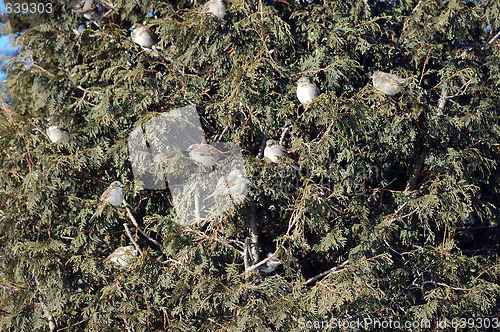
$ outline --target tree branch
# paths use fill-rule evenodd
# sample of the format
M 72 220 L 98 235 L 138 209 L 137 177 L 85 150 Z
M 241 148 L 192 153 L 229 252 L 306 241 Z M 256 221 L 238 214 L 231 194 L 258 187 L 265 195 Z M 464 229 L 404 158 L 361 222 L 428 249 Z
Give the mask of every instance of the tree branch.
M 123 204 L 125 207 L 130 220 L 141 234 L 148 239 L 148 240 L 161 248 L 163 248 L 163 245 L 159 242 L 153 238 L 147 235 L 138 224 L 133 215 L 128 205 L 125 200 L 123 200 Z
M 136 249 L 140 254 L 142 257 L 143 253 L 142 250 L 133 238 L 129 229 L 127 223 L 124 223 L 123 225 L 126 233 L 130 240 L 133 244 Z
M 341 264 L 319 274 L 309 279 L 302 284 L 304 286 L 325 276 L 329 275 L 329 274 L 344 268 L 345 266 L 349 264 L 350 260 L 349 259 L 347 260 Z
M 49 328 L 51 332 L 55 331 L 56 327 L 55 321 L 53 316 L 48 309 L 44 299 L 44 296 L 41 290 L 40 285 L 38 278 L 38 274 L 36 272 L 35 274 L 35 282 L 37 286 L 37 289 L 39 293 L 39 298 L 42 309 L 44 313 L 44 315 L 48 322 Z
M 485 50 L 488 47 L 500 37 L 500 30 L 496 35 L 481 47 L 481 50 Z
M 274 253 L 268 256 L 268 257 L 255 264 L 248 267 L 245 266 L 247 272 L 248 271 L 252 271 L 265 264 L 269 261 L 275 256 L 276 252 Z
M 418 179 L 424 165 L 425 157 L 425 152 L 419 152 L 415 157 L 415 162 L 410 175 L 405 191 L 414 191 L 418 183 Z
M 248 222 L 250 237 L 250 253 L 252 257 L 252 263 L 259 260 L 259 245 L 258 230 L 256 222 L 256 209 L 254 201 L 252 200 L 250 204 L 250 216 Z

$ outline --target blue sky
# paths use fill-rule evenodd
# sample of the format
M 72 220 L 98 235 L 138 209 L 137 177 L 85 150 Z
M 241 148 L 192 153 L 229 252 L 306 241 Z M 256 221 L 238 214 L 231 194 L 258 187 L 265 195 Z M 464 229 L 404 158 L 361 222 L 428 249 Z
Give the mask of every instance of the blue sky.
M 14 55 L 14 50 L 12 44 L 11 44 L 8 36 L 2 35 L 0 37 L 0 55 L 10 56 Z M 4 73 L 0 71 L 0 84 L 5 79 L 5 75 Z M 0 12 L 3 13 L 5 5 L 3 1 L 1 1 L 0 4 Z M 1 63 L 0 61 L 0 65 L 1 67 Z

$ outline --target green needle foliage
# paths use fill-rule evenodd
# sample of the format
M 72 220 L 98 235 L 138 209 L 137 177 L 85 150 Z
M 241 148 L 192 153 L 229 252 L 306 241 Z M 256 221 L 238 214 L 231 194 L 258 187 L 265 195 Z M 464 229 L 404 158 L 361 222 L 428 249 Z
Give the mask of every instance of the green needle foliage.
M 69 1 L 52 1 L 52 12 L 10 16 L 3 33 L 14 33 L 19 50 L 17 58 L 7 61 L 0 116 L 0 330 L 5 331 L 276 331 L 323 330 L 325 323 L 365 321 L 417 321 L 423 324 L 411 330 L 445 330 L 440 323 L 447 319 L 449 331 L 458 326 L 479 331 L 499 323 L 500 273 L 499 244 L 500 236 L 500 4 L 497 0 L 447 1 L 387 0 L 322 1 L 226 0 L 226 18 L 200 14 L 203 1 L 141 1 L 105 0 L 103 22 L 86 21 Z M 248 183 L 248 197 L 224 213 L 190 225 L 180 222 L 175 210 L 173 193 L 167 189 L 144 189 L 140 178 L 134 178 L 128 142 L 132 130 L 163 114 L 188 105 L 195 105 L 207 142 L 225 141 L 237 144 L 243 155 Z M 257 262 L 242 255 L 246 238 L 255 248 L 257 237 L 260 252 L 275 252 L 283 264 L 269 275 L 247 267 Z M 184 155 L 173 161 L 160 152 L 152 157 L 151 169 L 160 178 L 165 170 L 207 172 Z M 408 79 L 396 96 L 385 95 L 373 87 L 371 76 L 377 69 Z M 101 194 L 115 179 L 123 183 L 129 210 L 100 203 Z M 129 27 L 141 22 L 157 35 L 160 42 L 150 51 L 132 42 Z M 303 75 L 309 77 L 322 93 L 307 107 L 298 102 L 295 82 Z M 280 139 L 289 152 L 278 164 L 260 156 L 266 138 Z M 123 268 L 106 258 L 118 247 L 132 245 L 132 238 L 142 251 Z M 54 144 L 45 133 L 50 121 L 68 129 L 68 135 Z M 163 136 L 161 127 L 147 139 L 156 146 Z M 361 325 L 358 329 L 381 330 L 375 325 Z M 86 29 L 80 34 L 75 33 L 82 22 Z M 97 217 L 91 224 L 88 219 L 99 209 Z M 467 318 L 480 319 L 468 325 Z M 160 247 L 146 237 L 160 241 Z

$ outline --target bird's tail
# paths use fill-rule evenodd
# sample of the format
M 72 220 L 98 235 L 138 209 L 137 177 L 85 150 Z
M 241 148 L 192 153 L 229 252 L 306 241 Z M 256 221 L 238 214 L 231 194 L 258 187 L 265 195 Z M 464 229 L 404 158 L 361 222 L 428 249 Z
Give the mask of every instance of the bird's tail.
M 101 214 L 104 205 L 101 204 L 97 209 L 95 213 L 92 216 L 88 222 L 89 225 L 92 221 L 94 221 L 97 216 Z

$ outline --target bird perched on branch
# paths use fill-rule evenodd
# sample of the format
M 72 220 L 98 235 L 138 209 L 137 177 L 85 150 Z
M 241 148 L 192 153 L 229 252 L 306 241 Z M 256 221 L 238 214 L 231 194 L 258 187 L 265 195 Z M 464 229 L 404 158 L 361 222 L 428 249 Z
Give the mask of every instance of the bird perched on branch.
M 119 181 L 113 181 L 110 185 L 103 193 L 99 199 L 103 202 L 107 202 L 116 207 L 120 206 L 124 201 L 124 196 L 125 192 L 123 188 L 125 186 Z M 89 221 L 89 223 L 93 221 L 96 217 L 100 210 L 99 207 Z
M 212 194 L 206 197 L 205 200 L 211 197 L 221 196 L 236 195 L 244 195 L 246 191 L 246 179 L 240 169 L 233 169 L 229 174 L 221 176 L 218 181 L 215 189 Z
M 269 159 L 274 163 L 278 163 L 282 157 L 286 156 L 287 154 L 286 148 L 275 140 L 274 139 L 270 139 L 266 141 L 266 146 L 264 150 L 264 157 Z
M 209 144 L 191 144 L 187 150 L 190 158 L 196 162 L 201 164 L 206 167 L 210 167 L 216 165 L 219 160 L 225 157 L 225 153 L 219 150 L 213 146 Z
M 94 20 L 92 21 L 100 22 L 101 19 L 104 11 L 104 8 L 100 0 L 83 0 L 78 4 L 75 11 L 84 17 L 89 20 Z
M 58 126 L 53 123 L 51 123 L 47 128 L 47 135 L 51 142 L 55 143 L 66 137 L 68 137 L 69 133 L 70 132 L 66 129 L 62 127 Z
M 280 260 L 273 256 L 274 257 L 271 257 L 269 261 L 258 267 L 259 271 L 263 272 L 267 274 L 272 273 L 278 266 L 282 264 L 282 263 Z M 266 258 L 270 257 L 273 254 L 269 252 Z
M 127 267 L 132 259 L 138 255 L 138 252 L 133 245 L 128 245 L 130 246 L 125 246 L 117 248 L 114 252 L 107 257 L 107 259 L 113 262 L 122 267 Z
M 387 73 L 380 71 L 376 71 L 372 76 L 372 82 L 374 87 L 385 94 L 391 96 L 395 95 L 399 92 L 400 88 L 408 79 L 402 79 L 395 75 Z
M 316 85 L 311 82 L 307 77 L 303 76 L 296 82 L 297 86 L 297 96 L 299 100 L 302 104 L 306 105 L 310 104 L 313 100 L 319 96 L 320 92 Z
M 211 13 L 219 19 L 221 20 L 223 19 L 225 15 L 226 9 L 224 2 L 221 0 L 211 0 L 206 3 L 205 4 L 201 12 L 202 14 Z
M 151 49 L 158 41 L 157 36 L 153 33 L 146 27 L 140 23 L 136 23 L 130 28 L 131 32 L 131 37 L 134 42 L 139 45 L 143 48 L 147 49 Z

